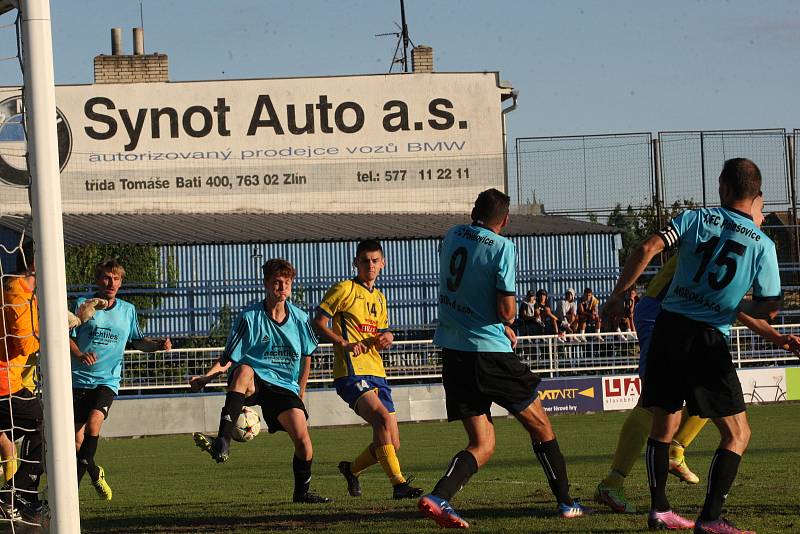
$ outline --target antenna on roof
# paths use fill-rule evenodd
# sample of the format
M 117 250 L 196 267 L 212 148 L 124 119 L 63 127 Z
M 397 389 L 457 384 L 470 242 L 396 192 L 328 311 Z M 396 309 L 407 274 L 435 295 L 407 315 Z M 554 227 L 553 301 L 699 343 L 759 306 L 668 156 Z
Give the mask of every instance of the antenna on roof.
M 401 16 L 401 24 L 394 23 L 399 31 L 377 34 L 374 36 L 393 36 L 397 38 L 396 46 L 390 66 L 389 72 L 392 72 L 395 64 L 401 64 L 405 73 L 409 72 L 408 55 L 408 47 L 410 43 L 413 47 L 414 44 L 409 37 L 405 14 L 404 0 L 400 0 Z M 402 45 L 402 55 L 401 52 L 401 43 Z

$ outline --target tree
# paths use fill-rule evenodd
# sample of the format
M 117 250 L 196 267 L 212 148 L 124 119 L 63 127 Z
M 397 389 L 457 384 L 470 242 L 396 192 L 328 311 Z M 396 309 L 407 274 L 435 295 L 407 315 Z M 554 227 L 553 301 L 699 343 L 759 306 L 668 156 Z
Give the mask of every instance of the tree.
M 685 199 L 677 201 L 667 208 L 657 209 L 655 200 L 651 205 L 635 210 L 630 204 L 624 211 L 618 203 L 608 217 L 607 225 L 620 229 L 622 237 L 622 247 L 619 252 L 620 264 L 624 264 L 636 246 L 649 236 L 658 230 L 671 219 L 687 209 L 693 209 L 699 206 L 691 199 Z

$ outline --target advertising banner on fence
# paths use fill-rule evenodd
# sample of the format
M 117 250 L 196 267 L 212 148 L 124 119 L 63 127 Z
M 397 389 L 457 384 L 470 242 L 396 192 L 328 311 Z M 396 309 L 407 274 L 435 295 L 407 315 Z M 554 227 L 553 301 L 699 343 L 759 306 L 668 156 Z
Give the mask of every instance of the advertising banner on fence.
M 758 369 L 738 369 L 737 373 L 740 381 L 745 402 L 750 403 L 775 402 L 788 400 L 787 396 L 786 371 L 784 368 L 760 368 Z
M 546 412 L 555 414 L 566 413 L 581 413 L 602 411 L 603 407 L 601 387 L 601 378 L 587 378 L 544 379 L 538 389 L 538 395 Z
M 602 381 L 603 391 L 603 409 L 607 411 L 631 409 L 635 407 L 639 399 L 641 392 L 641 380 L 638 375 L 618 375 L 620 376 L 603 377 Z
M 64 212 L 202 211 L 347 212 L 401 211 L 416 212 L 469 211 L 478 192 L 493 186 L 505 191 L 504 130 L 500 99 L 511 91 L 499 86 L 497 73 L 434 73 L 304 78 L 59 86 L 56 91 L 59 151 Z M 26 142 L 21 120 L 22 105 L 18 90 L 6 89 L 0 103 L 0 192 L 3 213 L 19 213 L 28 211 L 27 193 Z

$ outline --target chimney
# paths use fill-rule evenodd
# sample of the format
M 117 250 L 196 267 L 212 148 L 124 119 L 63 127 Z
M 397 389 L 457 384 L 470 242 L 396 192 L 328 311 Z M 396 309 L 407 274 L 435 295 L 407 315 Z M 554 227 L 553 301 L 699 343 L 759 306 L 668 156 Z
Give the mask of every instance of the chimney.
M 144 55 L 144 45 L 143 28 L 133 28 L 132 32 L 133 38 L 133 55 L 139 56 Z
M 433 50 L 430 46 L 421 45 L 413 48 L 412 51 L 412 69 L 414 73 L 425 72 L 433 72 Z
M 122 54 L 122 28 L 111 28 L 112 46 L 112 55 L 116 56 Z
M 127 84 L 134 83 L 165 82 L 169 80 L 168 69 L 168 55 L 156 53 L 150 54 L 144 54 L 143 28 L 133 28 L 134 47 L 132 55 L 126 55 L 122 53 L 122 30 L 114 27 L 111 31 L 112 41 L 112 55 L 99 55 L 94 58 L 94 76 L 96 84 L 113 83 Z

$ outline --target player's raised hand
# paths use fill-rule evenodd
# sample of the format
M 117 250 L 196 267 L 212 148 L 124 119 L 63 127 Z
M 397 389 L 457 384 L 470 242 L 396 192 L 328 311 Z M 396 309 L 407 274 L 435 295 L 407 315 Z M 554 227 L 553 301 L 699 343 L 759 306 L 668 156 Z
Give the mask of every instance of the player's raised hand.
M 393 342 L 393 335 L 390 331 L 380 333 L 376 338 L 375 336 L 375 346 L 380 350 L 384 350 L 390 348 Z
M 168 336 L 162 343 L 163 343 L 162 348 L 161 350 L 166 351 L 170 351 L 172 348 L 171 340 Z

